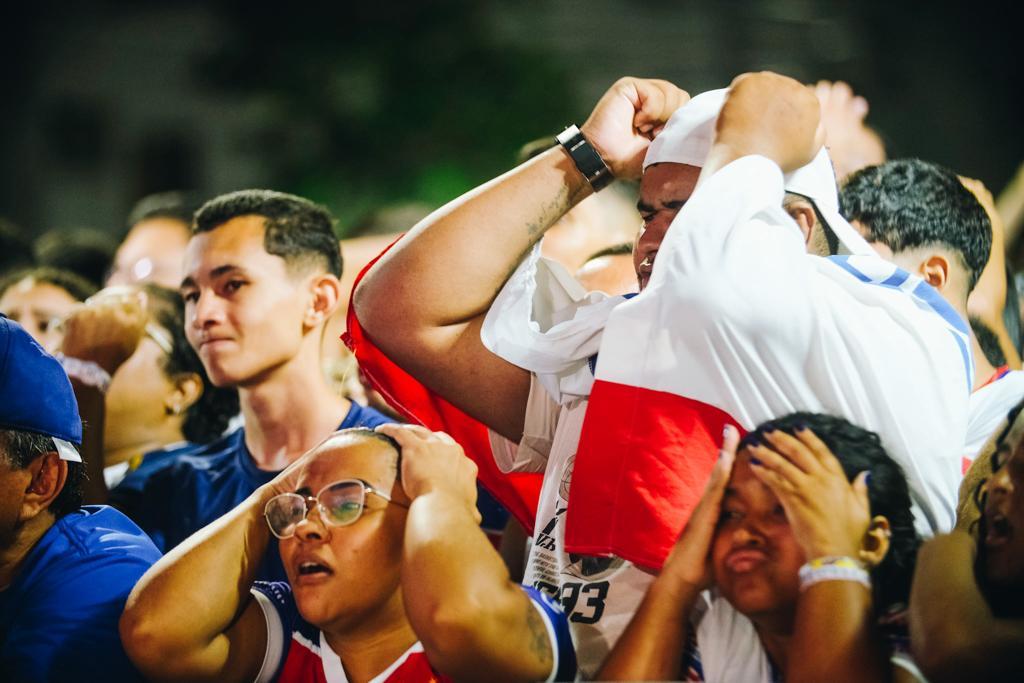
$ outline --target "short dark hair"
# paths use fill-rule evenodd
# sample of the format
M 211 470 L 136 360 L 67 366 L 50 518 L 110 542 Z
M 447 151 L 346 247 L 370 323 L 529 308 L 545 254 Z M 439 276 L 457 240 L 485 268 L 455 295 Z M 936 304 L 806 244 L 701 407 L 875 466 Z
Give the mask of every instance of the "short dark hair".
M 110 235 L 91 228 L 52 229 L 39 237 L 34 243 L 34 248 L 37 264 L 73 272 L 95 285 L 102 283 L 111 266 L 117 246 L 116 242 Z
M 760 434 L 772 429 L 793 434 L 801 427 L 809 428 L 835 455 L 850 482 L 865 470 L 871 472 L 868 493 L 871 515 L 884 515 L 890 523 L 891 536 L 889 550 L 880 565 L 873 570 L 872 579 L 876 610 L 883 614 L 898 605 L 907 604 L 920 539 L 915 528 L 909 487 L 903 469 L 889 456 L 876 433 L 859 427 L 840 417 L 804 412 L 798 412 L 765 422 L 743 438 L 740 445 L 746 445 Z
M 905 250 L 930 245 L 942 246 L 957 254 L 968 275 L 969 291 L 973 289 L 989 259 L 992 241 L 992 229 L 988 215 L 972 192 L 965 187 L 955 173 L 938 165 L 917 159 L 900 159 L 861 169 L 849 177 L 840 191 L 841 211 L 848 220 L 859 222 L 866 231 L 868 240 L 885 244 L 896 254 Z
M 254 215 L 263 217 L 265 222 L 264 248 L 269 253 L 283 258 L 290 268 L 305 269 L 315 266 L 322 267 L 328 272 L 340 278 L 342 271 L 341 247 L 333 229 L 333 220 L 326 208 L 298 196 L 267 190 L 249 189 L 219 196 L 205 203 L 195 214 L 193 232 L 197 234 L 213 230 L 236 217 Z
M 172 219 L 183 223 L 186 228 L 191 228 L 194 214 L 201 204 L 197 197 L 191 193 L 180 191 L 169 191 L 148 195 L 138 200 L 129 212 L 126 223 L 126 230 L 129 230 L 137 224 L 145 220 L 160 218 Z
M 96 293 L 97 288 L 93 283 L 70 271 L 47 267 L 36 267 L 15 271 L 0 279 L 0 297 L 13 286 L 27 279 L 40 283 L 51 284 L 64 290 L 78 301 L 83 301 Z
M 239 402 L 237 389 L 233 387 L 217 387 L 212 384 L 198 356 L 186 337 L 184 325 L 184 304 L 181 295 L 176 291 L 148 282 L 141 288 L 147 294 L 149 315 L 165 330 L 171 335 L 171 351 L 163 360 L 163 371 L 169 378 L 184 373 L 194 373 L 200 377 L 203 387 L 202 394 L 196 402 L 187 409 L 182 427 L 183 436 L 190 442 L 205 444 L 214 441 L 223 435 L 233 417 L 239 413 Z
M 46 453 L 56 451 L 52 437 L 28 431 L 0 429 L 0 447 L 10 466 L 15 469 L 25 469 L 37 458 Z M 49 509 L 58 519 L 80 508 L 82 504 L 82 490 L 81 485 L 84 464 L 75 462 L 67 462 L 67 475 L 63 488 L 49 506 Z

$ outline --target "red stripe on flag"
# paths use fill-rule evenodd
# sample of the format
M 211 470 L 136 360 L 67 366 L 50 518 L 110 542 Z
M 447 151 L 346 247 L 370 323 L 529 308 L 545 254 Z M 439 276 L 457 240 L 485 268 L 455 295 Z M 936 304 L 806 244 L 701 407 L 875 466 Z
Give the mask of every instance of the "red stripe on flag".
M 360 325 L 350 298 L 347 320 L 347 331 L 341 338 L 353 352 L 365 376 L 390 405 L 407 419 L 435 431 L 446 431 L 463 447 L 466 453 L 477 465 L 479 482 L 524 526 L 528 534 L 532 535 L 542 478 L 541 474 L 525 473 L 504 474 L 495 463 L 486 426 L 434 393 L 390 360 L 368 337 Z M 391 248 L 392 244 L 366 266 L 356 279 L 352 292 L 371 267 Z
M 571 480 L 565 543 L 568 552 L 597 556 L 617 555 L 645 568 L 660 569 L 700 497 L 718 455 L 725 423 L 736 425 L 735 420 L 718 408 L 674 394 L 598 380 L 592 389 Z

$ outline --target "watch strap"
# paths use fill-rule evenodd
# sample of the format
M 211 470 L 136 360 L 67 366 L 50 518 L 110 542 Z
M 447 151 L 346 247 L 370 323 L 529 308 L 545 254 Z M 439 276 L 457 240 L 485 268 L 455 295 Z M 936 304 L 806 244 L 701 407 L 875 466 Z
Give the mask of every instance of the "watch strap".
M 604 188 L 614 180 L 613 174 L 598 152 L 586 139 L 576 125 L 571 125 L 556 137 L 556 141 L 565 149 L 577 168 L 596 192 Z

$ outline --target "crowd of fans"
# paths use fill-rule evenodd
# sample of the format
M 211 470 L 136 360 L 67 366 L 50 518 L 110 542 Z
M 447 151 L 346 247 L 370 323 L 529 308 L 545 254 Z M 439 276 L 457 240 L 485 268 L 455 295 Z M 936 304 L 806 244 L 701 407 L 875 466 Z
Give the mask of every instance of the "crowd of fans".
M 5 221 L 0 300 L 0 680 L 420 681 L 505 680 L 877 681 L 1017 680 L 1024 664 L 1024 461 L 1024 381 L 1020 309 L 997 204 L 983 184 L 927 160 L 886 158 L 881 138 L 864 123 L 868 105 L 842 83 L 808 86 L 768 72 L 740 76 L 727 88 L 693 96 L 665 81 L 625 78 L 613 84 L 581 127 L 524 147 L 517 167 L 435 211 L 413 209 L 366 219 L 367 231 L 339 243 L 328 210 L 304 198 L 269 190 L 243 190 L 207 199 L 171 191 L 140 200 L 118 245 L 86 232 L 48 233 L 31 245 Z

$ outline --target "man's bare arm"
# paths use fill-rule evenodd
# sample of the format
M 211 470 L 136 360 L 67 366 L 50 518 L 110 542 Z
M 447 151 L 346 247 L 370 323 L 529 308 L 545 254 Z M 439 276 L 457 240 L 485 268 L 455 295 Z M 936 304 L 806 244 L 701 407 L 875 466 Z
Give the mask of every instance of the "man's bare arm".
M 482 320 L 494 299 L 525 253 L 541 238 L 546 230 L 593 190 L 564 150 L 557 146 L 448 204 L 424 219 L 369 271 L 354 293 L 354 304 L 361 324 L 375 343 L 404 369 L 462 409 L 513 441 L 520 439 L 529 387 L 529 374 L 487 352 L 479 337 Z M 581 130 L 617 177 L 637 177 L 648 143 L 672 113 L 688 99 L 687 94 L 665 81 L 621 79 L 605 94 Z

